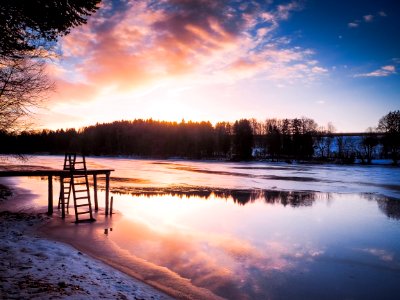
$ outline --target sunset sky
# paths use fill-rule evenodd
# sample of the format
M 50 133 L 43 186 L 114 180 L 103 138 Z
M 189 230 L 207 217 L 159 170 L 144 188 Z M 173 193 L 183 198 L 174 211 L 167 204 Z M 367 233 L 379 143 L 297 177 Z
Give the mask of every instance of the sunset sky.
M 377 125 L 379 118 L 392 110 L 400 109 L 400 38 L 400 5 L 398 1 L 338 0 L 268 1 L 159 0 L 135 1 L 103 1 L 97 13 L 91 17 L 86 25 L 73 29 L 70 34 L 60 40 L 58 51 L 61 55 L 49 63 L 48 71 L 58 87 L 35 117 L 38 127 L 52 129 L 83 126 L 122 119 L 151 118 L 158 120 L 230 121 L 253 117 L 257 119 L 306 117 L 313 118 L 320 126 L 332 122 L 339 132 L 365 131 L 367 127 Z

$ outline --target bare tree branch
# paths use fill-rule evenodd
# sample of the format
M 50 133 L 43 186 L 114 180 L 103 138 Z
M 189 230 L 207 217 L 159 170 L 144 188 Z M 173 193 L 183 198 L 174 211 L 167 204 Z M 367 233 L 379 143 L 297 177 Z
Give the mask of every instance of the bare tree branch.
M 21 129 L 25 123 L 24 118 L 29 115 L 33 107 L 38 107 L 46 98 L 48 92 L 52 89 L 52 85 L 45 73 L 45 60 L 36 54 L 30 54 L 22 58 L 0 56 L 0 131 L 13 131 Z

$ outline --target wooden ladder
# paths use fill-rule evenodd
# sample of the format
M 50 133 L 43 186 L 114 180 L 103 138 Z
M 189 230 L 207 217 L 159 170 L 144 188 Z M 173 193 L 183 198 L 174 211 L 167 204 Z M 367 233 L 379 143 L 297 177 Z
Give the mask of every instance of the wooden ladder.
M 64 170 L 70 170 L 70 176 L 62 178 L 63 182 L 62 186 L 64 186 L 60 192 L 59 207 L 62 205 L 62 199 L 64 199 L 64 204 L 68 209 L 69 205 L 69 201 L 71 193 L 73 194 L 76 223 L 83 222 L 91 222 L 96 220 L 93 218 L 91 205 L 90 192 L 87 171 L 85 156 L 83 154 L 80 161 L 75 153 L 65 153 Z
M 72 187 L 71 182 L 72 184 L 72 175 L 68 177 L 63 177 L 61 178 L 62 182 L 60 192 L 58 204 L 58 209 L 60 209 L 62 205 L 63 202 L 65 204 L 64 205 L 68 212 L 69 207 L 70 195 L 71 195 Z M 76 155 L 75 153 L 66 153 L 65 156 L 64 161 L 63 170 L 73 171 L 75 167 Z
M 88 179 L 85 156 L 83 154 L 82 159 L 78 161 L 75 156 L 74 166 L 74 170 L 72 171 L 71 184 L 74 201 L 75 215 L 77 224 L 79 222 L 95 221 L 92 214 L 92 209 L 91 204 L 89 184 Z M 88 216 L 85 218 L 79 218 L 82 216 Z M 79 173 L 75 172 L 78 171 Z

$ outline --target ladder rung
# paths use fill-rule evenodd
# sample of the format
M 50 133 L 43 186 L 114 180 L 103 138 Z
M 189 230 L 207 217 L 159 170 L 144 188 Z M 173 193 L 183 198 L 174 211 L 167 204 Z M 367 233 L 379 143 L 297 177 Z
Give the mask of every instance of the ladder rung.
M 84 178 L 87 176 L 85 175 L 73 175 L 73 177 L 74 179 L 79 178 Z
M 76 197 L 75 200 L 88 199 L 88 197 Z
M 76 182 L 78 183 L 74 183 L 74 185 L 86 185 L 86 182 Z
M 78 215 L 91 213 L 90 212 L 92 211 L 86 211 L 84 212 L 79 212 L 75 213 Z
M 90 204 L 79 204 L 81 205 L 76 205 L 76 207 L 90 206 L 88 205 Z
M 87 192 L 87 189 L 83 189 L 85 190 L 75 190 L 76 193 L 81 192 Z

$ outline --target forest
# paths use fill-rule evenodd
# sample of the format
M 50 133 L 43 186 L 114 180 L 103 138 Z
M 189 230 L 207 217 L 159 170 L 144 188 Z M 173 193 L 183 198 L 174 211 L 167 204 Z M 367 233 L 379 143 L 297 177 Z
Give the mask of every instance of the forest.
M 363 163 L 371 163 L 372 159 L 382 158 L 391 159 L 397 165 L 400 147 L 398 125 L 395 121 L 400 118 L 400 110 L 388 114 L 381 119 L 376 130 L 370 129 L 364 133 L 342 134 L 336 133 L 331 123 L 324 127 L 319 126 L 314 120 L 307 118 L 281 119 L 268 119 L 263 122 L 252 119 L 243 119 L 232 122 L 219 122 L 214 126 L 209 122 L 172 122 L 137 119 L 130 121 L 118 121 L 93 125 L 79 129 L 28 131 L 24 131 L 17 134 L 4 131 L 0 131 L 0 154 L 28 154 L 37 153 L 60 154 L 70 151 L 82 153 L 86 155 L 118 155 L 155 158 L 171 158 L 240 160 L 265 159 L 276 161 L 328 161 L 340 163 L 353 163 L 357 158 Z

